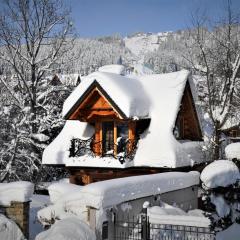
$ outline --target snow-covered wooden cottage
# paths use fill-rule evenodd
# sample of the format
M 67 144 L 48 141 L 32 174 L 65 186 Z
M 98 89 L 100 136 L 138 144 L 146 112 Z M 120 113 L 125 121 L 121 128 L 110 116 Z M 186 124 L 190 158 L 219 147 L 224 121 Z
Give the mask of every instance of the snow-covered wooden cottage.
M 179 169 L 197 165 L 204 161 L 201 149 L 202 135 L 198 113 L 194 101 L 194 90 L 190 73 L 186 70 L 165 74 L 159 74 L 136 76 L 124 76 L 124 67 L 117 65 L 103 67 L 98 71 L 87 76 L 82 81 L 65 101 L 63 108 L 63 116 L 66 120 L 65 126 L 53 142 L 44 150 L 42 163 L 57 166 L 64 166 L 69 170 L 72 183 L 83 184 L 119 177 L 147 174 Z

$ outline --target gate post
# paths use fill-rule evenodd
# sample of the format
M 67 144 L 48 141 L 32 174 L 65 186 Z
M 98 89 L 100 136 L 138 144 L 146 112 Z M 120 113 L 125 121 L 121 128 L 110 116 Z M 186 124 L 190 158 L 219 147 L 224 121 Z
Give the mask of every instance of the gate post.
M 143 208 L 141 218 L 141 229 L 142 227 L 141 235 L 141 239 L 144 240 L 148 240 L 149 238 L 149 226 L 147 214 L 147 207 L 142 206 L 144 207 Z

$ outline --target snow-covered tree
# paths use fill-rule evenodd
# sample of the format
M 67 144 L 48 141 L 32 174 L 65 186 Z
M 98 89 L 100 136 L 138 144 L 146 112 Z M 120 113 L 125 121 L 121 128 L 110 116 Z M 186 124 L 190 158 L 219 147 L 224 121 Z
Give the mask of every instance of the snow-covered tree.
M 62 0 L 4 0 L 1 6 L 0 15 L 0 58 L 1 62 L 8 66 L 9 72 L 4 67 L 0 80 L 1 85 L 6 93 L 0 113 L 1 122 L 5 123 L 0 127 L 2 132 L 1 139 L 2 145 L 0 149 L 0 181 L 15 179 L 28 179 L 36 182 L 41 167 L 41 151 L 47 142 L 54 134 L 53 129 L 59 127 L 61 123 L 59 115 L 61 107 L 61 102 L 70 89 L 67 89 L 61 86 L 59 88 L 48 85 L 47 76 L 51 74 L 58 62 L 72 46 L 72 23 L 69 17 L 69 11 L 64 6 Z
M 239 196 L 240 187 L 238 179 L 239 177 L 239 172 L 238 168 L 232 161 L 226 160 L 220 160 L 212 163 L 205 167 L 201 174 L 201 176 L 203 191 L 202 197 L 205 211 L 206 211 L 206 215 L 210 218 L 211 222 L 211 229 L 217 232 L 221 231 L 227 228 L 234 223 L 240 223 L 240 210 L 239 206 L 240 202 L 240 194 Z
M 217 23 L 209 22 L 203 15 L 195 14 L 193 18 L 193 23 L 194 29 L 190 31 L 192 43 L 188 45 L 189 54 L 186 54 L 186 58 L 194 70 L 206 78 L 206 97 L 205 99 L 206 109 L 214 125 L 214 158 L 219 160 L 219 153 L 221 129 L 224 125 L 236 112 L 239 105 L 236 100 L 238 94 L 236 90 L 239 84 L 240 59 L 239 20 L 232 9 L 231 0 L 227 1 L 226 17 L 217 21 Z

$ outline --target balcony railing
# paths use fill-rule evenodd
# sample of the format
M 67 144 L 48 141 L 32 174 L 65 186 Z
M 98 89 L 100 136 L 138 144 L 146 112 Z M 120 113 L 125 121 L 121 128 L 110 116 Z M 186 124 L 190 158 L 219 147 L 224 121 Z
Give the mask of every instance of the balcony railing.
M 96 142 L 93 136 L 92 138 L 85 140 L 84 140 L 77 138 L 73 138 L 71 141 L 71 145 L 69 149 L 70 155 L 69 153 L 69 157 L 74 157 L 89 156 L 94 157 L 98 156 L 103 157 L 112 157 L 118 160 L 122 164 L 125 162 L 133 160 L 134 157 L 136 152 L 137 146 L 137 140 L 131 140 L 129 139 L 122 143 L 114 144 L 112 148 L 114 148 L 112 150 L 108 150 L 108 151 L 104 150 L 104 146 L 103 142 Z

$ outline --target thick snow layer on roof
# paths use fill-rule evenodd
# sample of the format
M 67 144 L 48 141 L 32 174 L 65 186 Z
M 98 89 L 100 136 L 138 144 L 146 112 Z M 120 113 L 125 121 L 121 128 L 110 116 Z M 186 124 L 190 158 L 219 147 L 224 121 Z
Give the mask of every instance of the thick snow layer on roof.
M 34 190 L 34 186 L 32 183 L 24 181 L 17 181 L 19 182 L 5 183 L 0 183 L 0 205 L 6 205 L 6 206 L 10 205 L 12 201 L 25 202 L 30 201 L 30 199 L 32 196 Z
M 198 142 L 187 141 L 183 142 L 177 141 L 173 135 L 173 130 L 186 84 L 188 79 L 192 89 L 192 83 L 187 70 L 172 73 L 125 77 L 111 73 L 96 72 L 87 76 L 66 100 L 63 107 L 63 115 L 65 116 L 79 99 L 86 91 L 92 83 L 96 80 L 107 93 L 113 101 L 123 112 L 129 118 L 143 118 L 147 117 L 151 119 L 150 126 L 141 136 L 138 144 L 138 148 L 134 160 L 131 162 L 121 164 L 113 158 L 102 158 L 86 156 L 75 158 L 68 158 L 69 152 L 68 151 L 71 137 L 75 137 L 82 138 L 81 134 L 85 131 L 86 128 L 91 128 L 88 124 L 77 122 L 73 124 L 68 120 L 65 127 L 59 135 L 45 150 L 43 156 L 43 164 L 64 164 L 67 166 L 79 166 L 121 168 L 136 166 L 166 167 L 173 168 L 185 166 L 190 166 L 204 161 L 204 157 L 202 153 L 202 143 Z M 93 133 L 93 130 L 91 134 L 87 134 L 90 138 Z
M 201 174 L 201 179 L 204 185 L 208 188 L 225 187 L 232 184 L 236 183 L 237 179 L 239 179 L 239 172 L 238 168 L 232 161 L 226 160 L 217 160 L 205 167 Z
M 145 65 L 140 63 L 137 63 L 133 65 L 132 68 L 131 72 L 129 76 L 133 75 L 138 76 L 145 75 L 149 75 L 154 73 L 152 69 L 151 69 Z
M 210 225 L 210 220 L 207 218 L 203 216 L 197 216 L 191 215 L 191 212 L 189 213 L 184 212 L 182 209 L 167 205 L 168 206 L 160 207 L 158 206 L 150 207 L 147 212 L 149 217 L 149 222 L 153 224 L 160 224 L 181 225 L 188 226 L 203 227 L 209 227 Z
M 5 217 L 4 215 L 0 214 L 0 239 L 3 240 L 25 240 L 25 238 L 23 234 L 20 229 L 15 222 Z
M 144 197 L 168 192 L 189 187 L 195 185 L 199 184 L 199 172 L 191 172 L 187 173 L 179 172 L 167 172 L 169 173 L 164 173 L 140 176 L 131 177 L 116 179 L 93 183 L 83 187 L 78 191 L 74 193 L 72 192 L 70 196 L 63 197 L 60 201 L 69 209 L 73 210 L 83 206 L 89 206 L 97 208 L 104 208 L 119 204 L 128 201 Z
M 65 117 L 67 114 L 77 102 L 79 99 L 86 91 L 94 81 L 97 81 L 100 85 L 107 93 L 116 105 L 122 110 L 126 117 L 130 118 L 135 116 L 142 117 L 147 117 L 149 114 L 150 101 L 141 84 L 138 80 L 122 76 L 117 74 L 104 72 L 96 72 L 86 76 L 83 80 L 66 100 L 64 103 L 62 113 Z
M 189 74 L 185 69 L 181 71 L 167 74 L 140 76 L 140 79 L 144 85 L 144 88 L 151 97 L 151 107 L 150 111 L 151 121 L 149 129 L 144 134 L 139 141 L 139 146 L 134 161 L 134 166 L 143 166 L 145 165 L 159 167 L 176 167 L 192 165 L 193 162 L 199 162 L 204 161 L 199 143 L 194 142 L 190 143 L 181 143 L 177 141 L 173 135 L 173 130 L 185 87 Z
M 123 65 L 113 64 L 111 65 L 106 65 L 99 68 L 98 71 L 101 72 L 113 73 L 121 75 L 124 75 L 125 73 L 125 67 Z
M 56 223 L 52 225 L 50 229 L 39 234 L 35 239 L 36 240 L 88 240 L 95 240 L 96 238 L 95 234 L 86 223 L 82 221 L 77 217 L 70 217 L 72 218 L 68 218 L 61 220 L 57 221 Z
M 226 146 L 225 150 L 225 154 L 227 159 L 233 159 L 235 158 L 240 159 L 240 142 L 236 143 L 232 143 Z
M 73 138 L 87 139 L 91 137 L 94 133 L 94 129 L 93 128 L 90 124 L 76 120 L 67 120 L 62 130 L 59 134 L 48 147 L 44 150 L 42 158 L 42 163 L 45 164 L 64 164 L 65 162 L 69 157 L 69 150 L 72 137 Z

